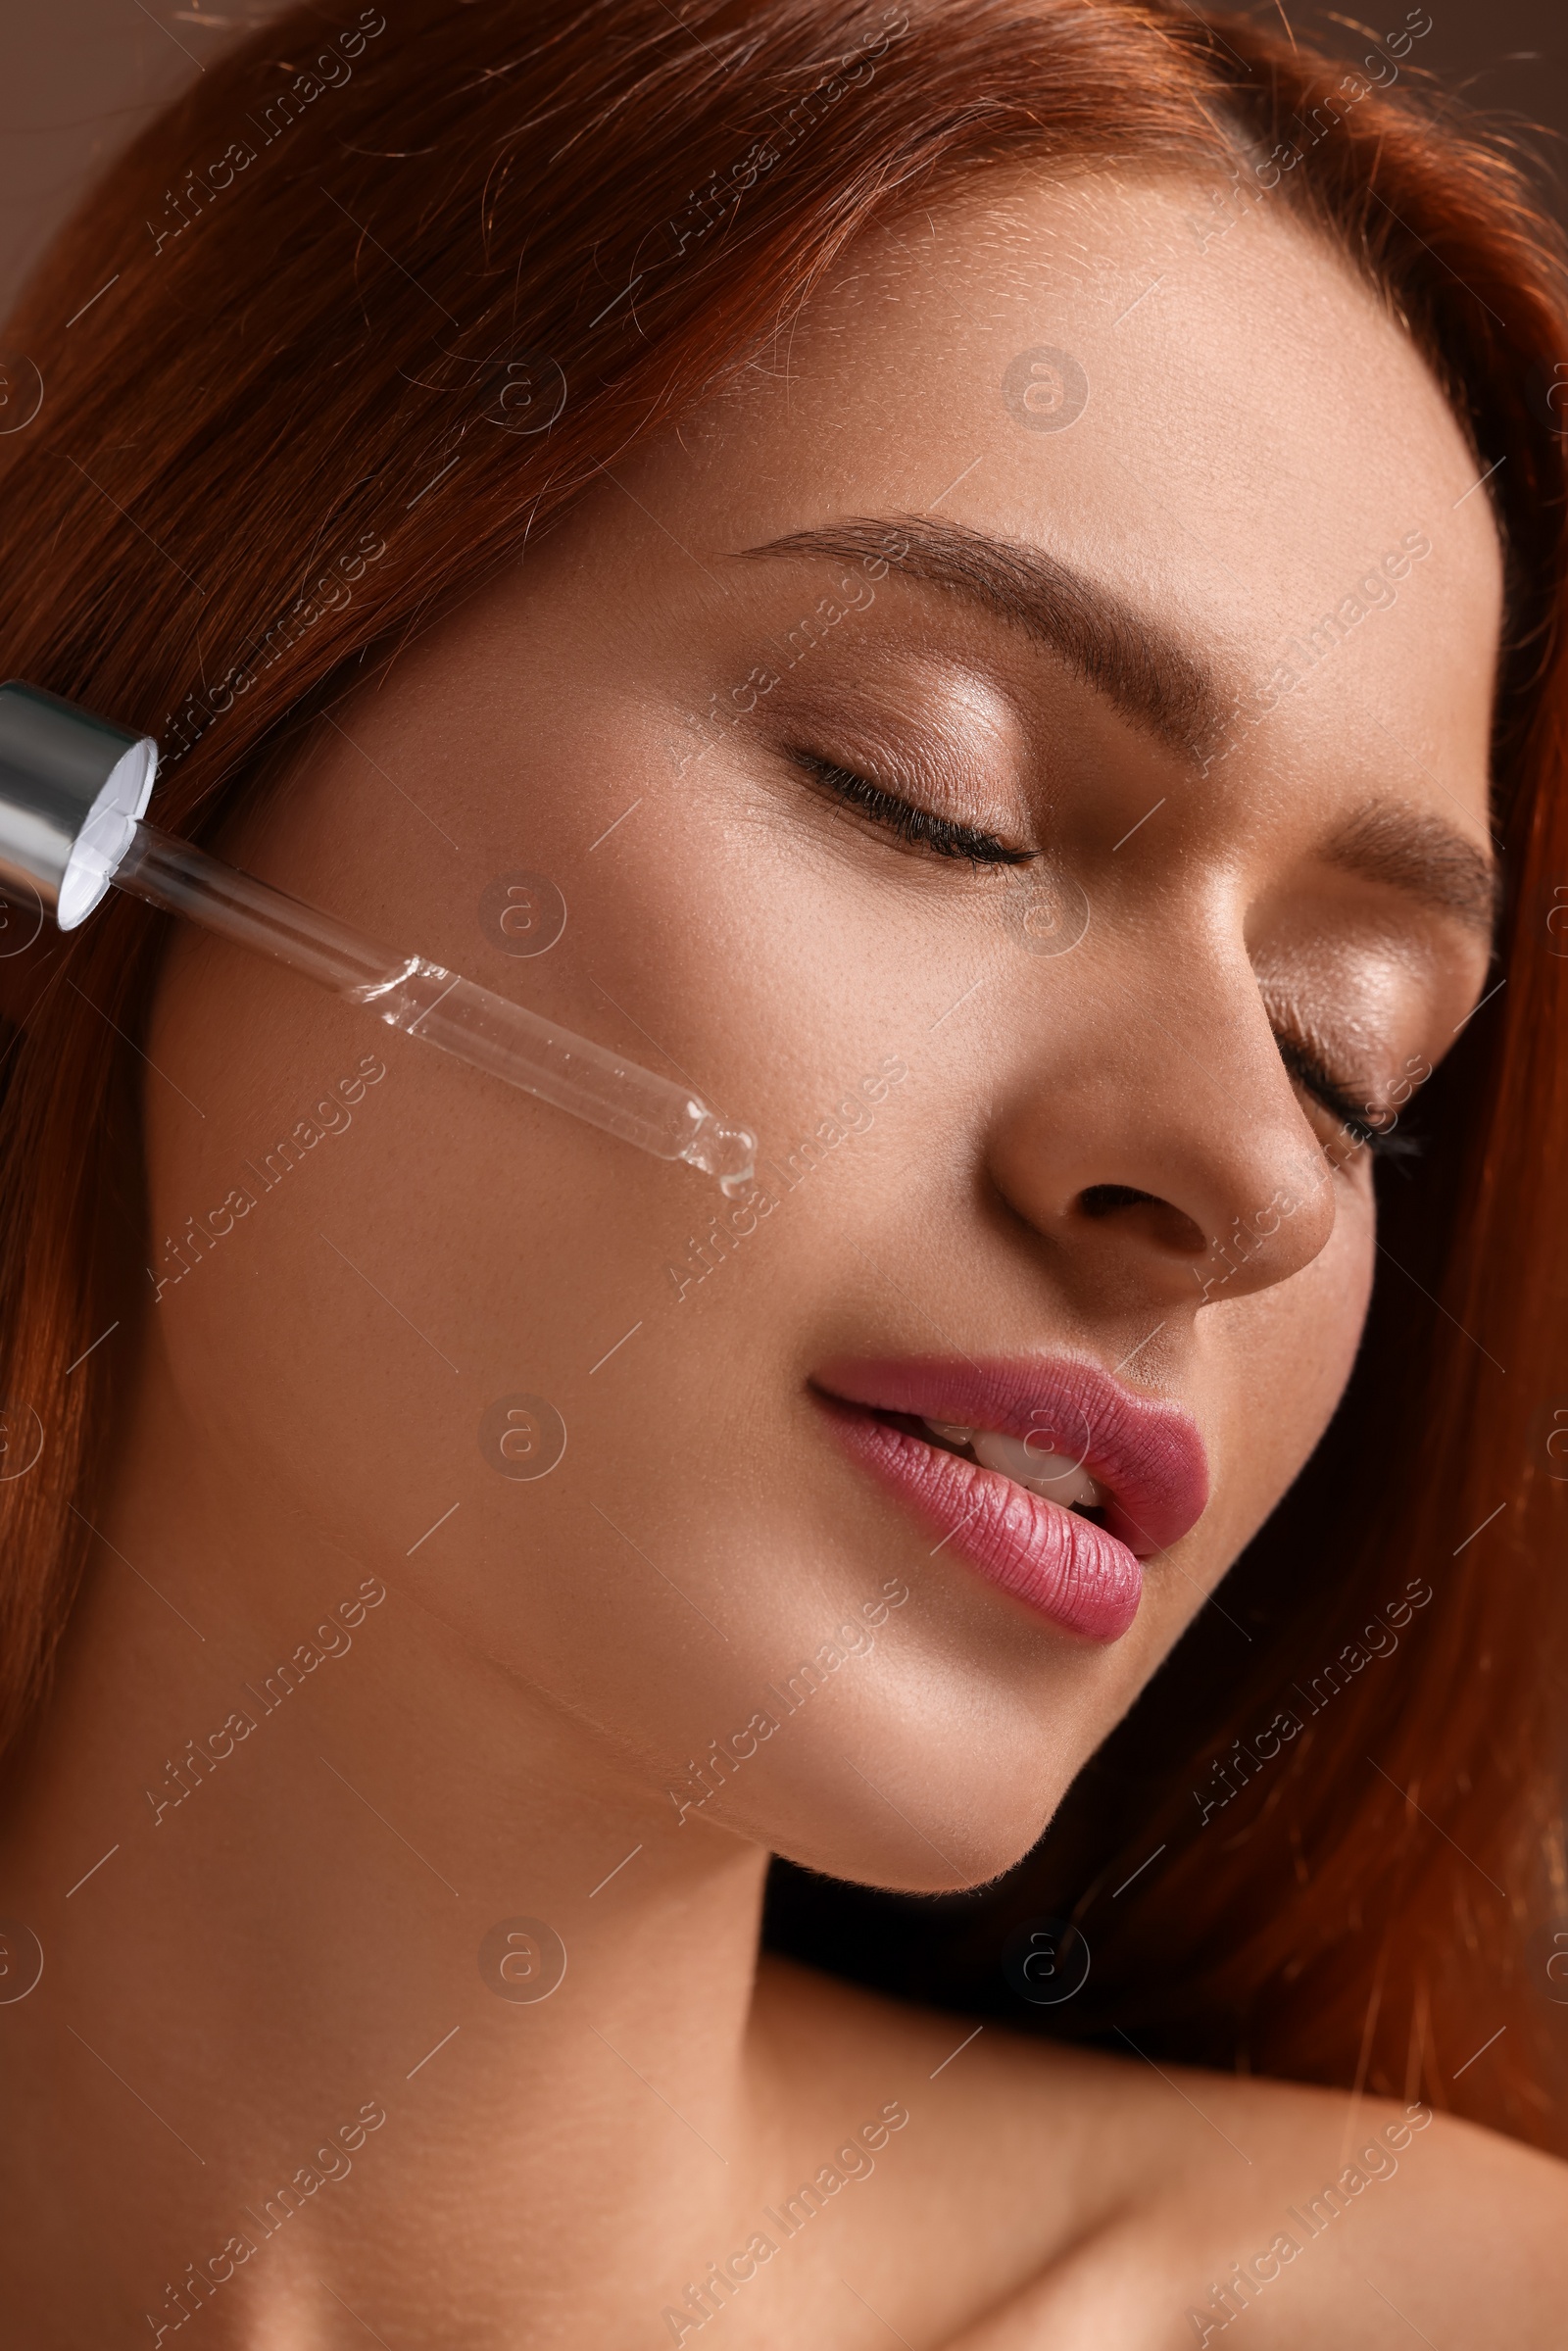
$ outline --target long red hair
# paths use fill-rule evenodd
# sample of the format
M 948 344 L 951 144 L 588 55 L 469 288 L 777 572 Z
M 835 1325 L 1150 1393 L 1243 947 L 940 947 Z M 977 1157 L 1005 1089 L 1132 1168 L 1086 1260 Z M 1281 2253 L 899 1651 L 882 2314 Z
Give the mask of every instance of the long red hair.
M 1046 1899 L 1078 1915 L 1095 1952 L 1076 2024 L 1148 2049 L 1425 2097 L 1565 2151 L 1568 1922 L 1560 1814 L 1568 1617 L 1561 1566 L 1568 1455 L 1560 1227 L 1568 1183 L 1565 1023 L 1568 803 L 1563 776 L 1564 274 L 1558 240 L 1508 154 L 1411 85 L 1422 14 L 1347 65 L 1175 0 L 903 0 L 896 11 L 808 0 L 395 0 L 358 13 L 305 6 L 232 50 L 115 164 L 37 271 L 7 337 L 42 378 L 37 416 L 0 441 L 0 640 L 6 668 L 164 739 L 159 821 L 199 834 L 262 786 L 325 703 L 560 521 L 604 466 L 755 357 L 864 224 L 1004 158 L 1072 171 L 1140 162 L 1193 173 L 1200 239 L 1265 199 L 1315 220 L 1427 353 L 1471 439 L 1509 552 L 1510 624 L 1498 688 L 1495 819 L 1510 882 L 1499 987 L 1428 1093 L 1425 1172 L 1387 1191 L 1380 1295 L 1361 1369 L 1324 1453 L 1225 1588 L 1244 1661 L 1208 1610 L 1071 1799 L 1040 1856 L 987 1895 L 900 1915 L 899 1935 L 854 1943 L 886 1901 L 780 1890 L 779 1932 L 939 1998 L 1005 1999 L 998 1944 Z M 0 1482 L 0 1736 L 18 1742 L 38 1710 L 86 1550 L 146 1260 L 134 1047 L 157 977 L 162 926 L 115 902 L 82 930 L 0 962 L 9 1012 L 0 1158 L 0 1382 L 10 1472 Z M 1399 1653 L 1347 1666 L 1366 1615 L 1416 1584 L 1432 1592 L 1399 1628 Z M 1344 1685 L 1310 1716 L 1288 1690 L 1338 1657 Z M 1263 1757 L 1274 1714 L 1295 1704 L 1299 1731 Z M 14 365 L 9 419 L 24 414 L 33 378 Z

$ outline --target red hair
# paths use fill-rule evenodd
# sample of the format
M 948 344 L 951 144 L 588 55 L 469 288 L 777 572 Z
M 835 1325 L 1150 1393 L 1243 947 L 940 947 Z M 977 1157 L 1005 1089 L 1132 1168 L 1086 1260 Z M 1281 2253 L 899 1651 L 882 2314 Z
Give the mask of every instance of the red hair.
M 1387 1252 L 1364 1368 L 1323 1456 L 1225 1590 L 1252 1637 L 1241 1676 L 1204 1619 L 1081 1785 L 1044 1857 L 1092 1930 L 1096 1970 L 1077 2015 L 1164 2051 L 1421 2096 L 1567 2151 L 1561 2022 L 1545 1995 L 1550 1934 L 1565 1930 L 1559 1709 L 1568 1646 L 1552 1379 L 1563 1310 L 1559 1229 L 1568 1160 L 1563 959 L 1546 930 L 1554 882 L 1568 873 L 1559 615 L 1564 594 L 1563 446 L 1549 403 L 1565 336 L 1560 245 L 1510 156 L 1409 85 L 1419 15 L 1354 69 L 1174 0 L 913 0 L 899 16 L 807 0 L 725 0 L 677 15 L 650 0 L 397 0 L 392 15 L 305 6 L 237 47 L 133 144 L 56 243 L 11 325 L 45 387 L 37 419 L 0 444 L 0 634 L 7 668 L 165 740 L 160 822 L 201 833 L 260 787 L 322 705 L 564 517 L 605 465 L 760 354 L 850 238 L 871 221 L 1007 158 L 1054 171 L 1143 163 L 1206 180 L 1210 234 L 1264 195 L 1317 223 L 1428 355 L 1490 477 L 1509 559 L 1510 620 L 1498 688 L 1495 812 L 1510 882 L 1501 988 L 1430 1089 L 1431 1169 L 1385 1202 Z M 36 1466 L 0 1484 L 0 1732 L 16 1740 L 42 1702 L 105 1473 L 122 1356 L 99 1335 L 134 1318 L 146 1260 L 134 1042 L 156 984 L 163 927 L 122 903 L 12 962 L 0 1169 L 0 1332 L 11 1430 L 42 1428 Z M 1027 1870 L 984 1897 L 921 1914 L 921 1988 L 986 1999 L 1004 1928 L 1040 1884 Z M 1401 1655 L 1357 1670 L 1271 1759 L 1255 1750 L 1289 1685 L 1353 1641 L 1364 1611 L 1423 1579 L 1434 1595 L 1400 1630 Z M 1236 1800 L 1194 1825 L 1219 1756 Z M 1110 1889 L 1156 1845 L 1163 1850 L 1125 1896 Z

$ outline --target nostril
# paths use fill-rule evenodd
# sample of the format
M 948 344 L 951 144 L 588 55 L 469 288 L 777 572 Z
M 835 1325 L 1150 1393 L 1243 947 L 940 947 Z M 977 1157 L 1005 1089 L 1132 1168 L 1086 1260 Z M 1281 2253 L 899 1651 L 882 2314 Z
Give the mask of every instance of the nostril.
M 1206 1250 L 1205 1233 L 1194 1219 L 1166 1199 L 1136 1187 L 1108 1183 L 1088 1187 L 1077 1197 L 1076 1211 L 1086 1220 L 1097 1223 L 1117 1219 L 1117 1231 L 1125 1240 L 1137 1236 L 1162 1252 L 1189 1259 L 1202 1258 Z
M 1156 1197 L 1133 1188 L 1114 1184 L 1104 1184 L 1088 1188 L 1080 1196 L 1078 1205 L 1083 1213 L 1094 1218 L 1102 1217 L 1121 1208 L 1148 1203 L 1161 1205 Z

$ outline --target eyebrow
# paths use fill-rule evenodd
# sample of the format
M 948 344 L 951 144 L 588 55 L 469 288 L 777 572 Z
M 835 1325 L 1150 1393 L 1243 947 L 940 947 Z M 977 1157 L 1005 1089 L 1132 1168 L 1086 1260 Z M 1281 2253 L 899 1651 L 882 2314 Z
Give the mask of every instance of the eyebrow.
M 1332 865 L 1402 891 L 1432 910 L 1451 915 L 1490 940 L 1495 923 L 1500 893 L 1500 873 L 1492 857 L 1436 815 L 1396 802 L 1370 802 L 1354 813 L 1321 848 L 1318 855 Z
M 800 530 L 736 553 L 740 559 L 824 557 L 849 563 L 873 559 L 900 572 L 956 594 L 1050 649 L 1123 714 L 1194 763 L 1234 715 L 1235 698 L 1192 649 L 1107 587 L 1041 549 L 994 536 L 962 523 L 907 514 L 851 518 L 833 525 Z M 1325 862 L 1398 890 L 1426 908 L 1453 917 L 1491 939 L 1497 910 L 1500 877 L 1492 858 L 1443 819 L 1398 802 L 1368 802 L 1319 851 Z
M 1190 761 L 1200 759 L 1204 743 L 1227 724 L 1235 703 L 1209 668 L 1177 639 L 1111 590 L 1041 549 L 996 537 L 956 521 L 935 522 L 920 514 L 854 518 L 830 526 L 798 531 L 738 553 L 741 558 L 820 556 L 850 562 L 873 558 L 892 569 L 956 594 L 1050 649 L 1117 710 Z

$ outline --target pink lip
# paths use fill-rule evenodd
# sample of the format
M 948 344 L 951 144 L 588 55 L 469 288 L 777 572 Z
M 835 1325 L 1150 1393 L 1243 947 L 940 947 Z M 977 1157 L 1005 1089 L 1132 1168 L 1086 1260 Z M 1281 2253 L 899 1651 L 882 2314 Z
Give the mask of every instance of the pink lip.
M 951 1548 L 987 1577 L 1067 1629 L 1104 1642 L 1121 1637 L 1136 1616 L 1144 1582 L 1140 1558 L 1174 1544 L 1198 1521 L 1208 1497 L 1203 1443 L 1188 1413 L 1171 1403 L 1137 1396 L 1095 1365 L 1065 1358 L 992 1359 L 921 1357 L 891 1360 L 839 1359 L 824 1366 L 812 1379 L 842 1442 L 875 1477 L 915 1504 Z M 1104 1527 L 877 1418 L 880 1411 L 1004 1433 L 1081 1462 L 1107 1494 Z

